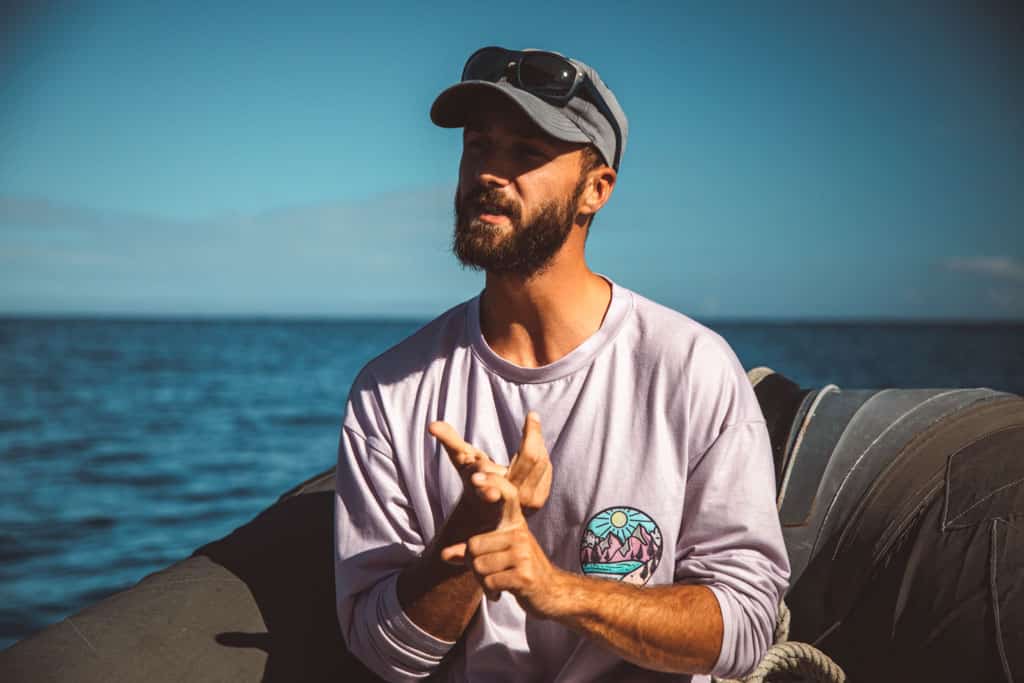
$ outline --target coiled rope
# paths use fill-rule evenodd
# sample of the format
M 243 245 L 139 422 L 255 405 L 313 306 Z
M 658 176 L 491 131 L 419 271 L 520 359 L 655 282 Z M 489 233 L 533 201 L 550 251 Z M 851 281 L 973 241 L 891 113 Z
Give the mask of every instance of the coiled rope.
M 782 681 L 794 679 L 822 683 L 845 683 L 846 675 L 838 665 L 825 654 L 810 644 L 788 641 L 791 613 L 784 602 L 780 602 L 778 618 L 774 634 L 774 643 L 753 671 L 742 679 L 723 679 L 712 677 L 714 683 L 764 683 L 770 678 L 774 681 Z

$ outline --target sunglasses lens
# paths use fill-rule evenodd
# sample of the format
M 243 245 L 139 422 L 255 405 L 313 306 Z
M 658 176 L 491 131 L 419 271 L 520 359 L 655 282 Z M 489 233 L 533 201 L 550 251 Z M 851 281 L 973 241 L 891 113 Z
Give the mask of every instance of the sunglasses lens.
M 569 93 L 576 79 L 577 71 L 575 66 L 565 59 L 556 55 L 544 53 L 528 53 L 523 54 L 520 66 L 519 77 L 522 87 L 537 94 L 555 96 L 564 96 Z
M 507 51 L 501 48 L 490 47 L 481 49 L 471 56 L 465 65 L 462 77 L 462 81 L 471 80 L 481 80 L 494 82 L 500 79 L 505 73 L 509 60 Z

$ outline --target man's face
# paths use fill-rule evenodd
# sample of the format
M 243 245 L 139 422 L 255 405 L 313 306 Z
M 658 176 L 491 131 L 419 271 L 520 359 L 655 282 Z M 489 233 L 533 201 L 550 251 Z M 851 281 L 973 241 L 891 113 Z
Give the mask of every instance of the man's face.
M 496 102 L 485 109 L 486 113 L 464 127 L 463 149 L 455 205 L 456 218 L 453 250 L 462 264 L 489 272 L 529 277 L 542 271 L 568 239 L 575 221 L 578 201 L 585 186 L 581 177 L 581 146 L 553 139 L 542 132 L 513 105 Z

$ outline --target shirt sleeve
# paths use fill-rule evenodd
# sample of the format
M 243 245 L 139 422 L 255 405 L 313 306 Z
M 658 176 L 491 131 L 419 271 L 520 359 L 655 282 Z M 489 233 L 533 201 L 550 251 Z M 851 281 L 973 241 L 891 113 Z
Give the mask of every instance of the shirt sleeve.
M 412 562 L 425 546 L 388 444 L 382 437 L 365 435 L 358 427 L 362 419 L 360 402 L 350 397 L 339 441 L 335 496 L 334 556 L 337 616 L 342 635 L 350 651 L 378 675 L 389 681 L 407 681 L 425 678 L 435 670 L 454 643 L 435 638 L 415 625 L 403 611 L 397 598 L 397 577 L 402 568 Z
M 711 673 L 721 678 L 740 678 L 755 667 L 772 643 L 779 602 L 787 586 L 790 568 L 775 503 L 774 472 L 767 429 L 762 419 L 734 423 L 724 428 L 690 470 L 684 507 L 684 525 L 677 545 L 676 581 L 708 585 L 720 604 L 724 630 L 719 657 Z

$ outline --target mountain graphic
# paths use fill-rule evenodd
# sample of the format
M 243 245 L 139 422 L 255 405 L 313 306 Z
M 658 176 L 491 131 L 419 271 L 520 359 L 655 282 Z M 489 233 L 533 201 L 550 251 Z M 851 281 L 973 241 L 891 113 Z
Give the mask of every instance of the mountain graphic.
M 660 553 L 660 547 L 654 538 L 641 524 L 637 524 L 632 534 L 623 543 L 616 534 L 610 533 L 599 542 L 593 545 L 585 544 L 581 551 L 581 562 L 585 564 L 600 563 L 613 563 L 627 561 L 646 562 L 657 558 Z

